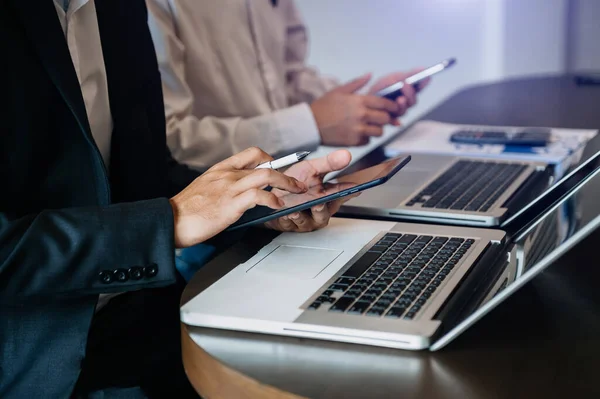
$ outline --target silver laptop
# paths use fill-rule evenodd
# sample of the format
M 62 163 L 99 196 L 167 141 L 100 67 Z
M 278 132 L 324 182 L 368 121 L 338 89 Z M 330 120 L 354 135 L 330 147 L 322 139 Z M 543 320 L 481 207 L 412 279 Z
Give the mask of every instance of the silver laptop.
M 402 221 L 416 221 L 471 226 L 497 226 L 545 190 L 553 180 L 547 163 L 525 162 L 461 157 L 430 154 L 411 154 L 412 160 L 386 184 L 365 192 L 342 207 L 338 215 L 345 217 L 363 217 Z M 343 177 L 337 179 L 343 181 Z
M 550 221 L 564 222 L 563 213 L 576 192 L 580 191 L 600 170 L 600 152 L 561 180 L 537 200 L 531 203 L 510 219 L 503 230 L 480 229 L 467 227 L 426 225 L 352 219 L 334 219 L 328 228 L 308 234 L 281 234 L 245 263 L 233 266 L 229 272 L 181 308 L 181 320 L 188 325 L 338 341 L 404 349 L 440 349 L 523 285 L 600 225 L 600 217 L 594 215 L 576 225 L 575 229 L 564 228 L 567 233 L 532 264 L 519 265 L 519 259 L 531 259 L 527 247 L 528 240 Z

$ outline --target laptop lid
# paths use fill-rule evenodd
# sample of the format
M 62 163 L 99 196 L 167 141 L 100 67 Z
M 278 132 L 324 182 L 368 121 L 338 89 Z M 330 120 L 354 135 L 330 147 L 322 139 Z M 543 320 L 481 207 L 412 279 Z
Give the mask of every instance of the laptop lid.
M 469 313 L 462 315 L 460 319 L 429 348 L 433 351 L 439 350 L 474 324 L 485 315 L 509 297 L 593 232 L 600 227 L 600 204 L 595 199 L 600 186 L 600 153 L 597 153 L 556 184 L 555 188 L 548 191 L 519 214 L 533 216 L 533 220 L 525 221 L 523 216 L 515 215 L 512 222 L 508 223 L 508 227 L 515 230 L 512 237 L 514 243 L 519 247 L 524 247 L 525 243 L 533 241 L 528 256 L 524 257 L 523 273 L 516 275 L 515 279 L 504 284 L 493 294 L 489 292 L 491 299 L 479 306 Z
M 599 151 L 579 165 L 569 173 L 547 189 L 543 193 L 501 224 L 500 228 L 508 233 L 509 236 L 516 239 L 529 231 L 542 221 L 545 214 L 551 212 L 558 207 L 565 198 L 571 195 L 581 186 L 586 183 L 596 175 L 600 170 L 600 151 Z

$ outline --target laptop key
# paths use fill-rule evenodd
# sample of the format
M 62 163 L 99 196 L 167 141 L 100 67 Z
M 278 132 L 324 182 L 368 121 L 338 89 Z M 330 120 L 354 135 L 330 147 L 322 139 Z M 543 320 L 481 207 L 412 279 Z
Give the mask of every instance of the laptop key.
M 348 313 L 353 314 L 360 314 L 364 313 L 367 308 L 371 305 L 371 303 L 366 301 L 358 301 L 352 305 L 348 311 Z
M 379 257 L 380 253 L 368 251 L 352 265 L 349 269 L 344 272 L 343 277 L 359 278 Z
M 416 235 L 410 234 L 405 234 L 397 241 L 395 245 L 407 245 L 413 242 L 417 237 Z
M 344 285 L 339 285 L 334 283 L 327 289 L 336 292 L 343 292 L 349 287 Z
M 425 289 L 425 292 L 433 293 L 437 288 L 438 287 L 432 286 L 431 285 L 429 286 Z
M 362 281 L 360 281 L 358 282 L 352 286 L 352 289 L 356 289 L 361 291 L 361 292 L 365 290 L 369 287 L 370 284 L 367 283 Z
M 396 240 L 402 236 L 402 234 L 401 233 L 389 232 L 387 233 L 386 233 L 384 237 L 388 238 L 392 238 L 392 239 Z
M 386 299 L 380 298 L 375 304 L 375 306 L 387 308 L 388 307 L 392 304 L 393 300 Z
M 321 296 L 316 300 L 322 303 L 333 303 L 335 300 L 336 299 L 331 297 L 325 296 Z
M 399 318 L 405 313 L 406 309 L 405 307 L 392 307 L 386 314 L 385 316 L 387 317 L 394 318 Z
M 415 312 L 409 312 L 402 318 L 408 320 L 412 320 L 414 318 L 415 314 Z
M 385 310 L 384 308 L 374 307 L 373 307 L 366 312 L 367 315 L 372 316 L 381 316 Z
M 388 250 L 386 253 L 386 255 L 391 256 L 395 258 L 403 252 L 401 251 L 403 250 L 392 247 L 392 249 Z
M 346 295 L 354 297 L 357 297 L 361 295 L 362 294 L 362 290 L 358 289 L 354 287 L 351 288 L 351 289 L 346 292 Z
M 334 282 L 337 284 L 345 285 L 349 285 L 352 284 L 355 280 L 354 278 L 340 277 Z
M 380 279 L 381 283 L 386 284 L 386 286 L 388 286 L 394 281 L 394 277 L 383 277 Z
M 329 311 L 340 312 L 344 312 L 355 300 L 355 298 L 354 298 L 343 296 L 335 302 L 333 306 L 329 309 Z
M 376 245 L 378 244 L 374 245 L 369 249 L 369 252 L 372 252 L 381 254 L 385 252 L 388 248 L 388 246 L 386 245 Z
M 431 236 L 423 235 L 418 237 L 415 242 L 422 242 L 427 243 L 433 239 L 433 237 Z

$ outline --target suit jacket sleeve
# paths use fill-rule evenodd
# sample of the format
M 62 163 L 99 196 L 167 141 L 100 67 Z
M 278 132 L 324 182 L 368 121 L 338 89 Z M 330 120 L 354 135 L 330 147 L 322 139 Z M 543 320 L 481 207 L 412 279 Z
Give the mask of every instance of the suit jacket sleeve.
M 13 219 L 9 213 L 0 209 L 0 302 L 37 297 L 78 296 L 125 291 L 169 285 L 175 281 L 173 222 L 172 209 L 168 200 L 163 198 L 131 203 L 124 203 L 101 207 L 75 208 L 60 210 L 50 210 Z M 126 282 L 103 283 L 101 277 L 118 269 L 129 270 L 134 266 L 147 273 L 139 279 L 134 279 L 131 274 Z M 153 268 L 158 272 L 151 277 Z

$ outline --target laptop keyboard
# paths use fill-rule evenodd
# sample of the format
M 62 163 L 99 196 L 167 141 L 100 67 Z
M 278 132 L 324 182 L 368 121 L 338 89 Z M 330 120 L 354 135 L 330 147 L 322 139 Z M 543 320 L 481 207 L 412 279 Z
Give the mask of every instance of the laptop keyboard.
M 418 194 L 407 202 L 405 206 L 414 206 L 418 203 L 424 208 L 459 210 L 486 212 L 528 166 L 516 164 L 463 160 L 456 163 Z
M 471 239 L 392 233 L 387 233 L 333 283 L 308 308 L 317 309 L 325 305 L 331 305 L 327 311 L 379 317 L 413 319 L 420 310 L 427 302 L 473 244 L 475 240 Z

